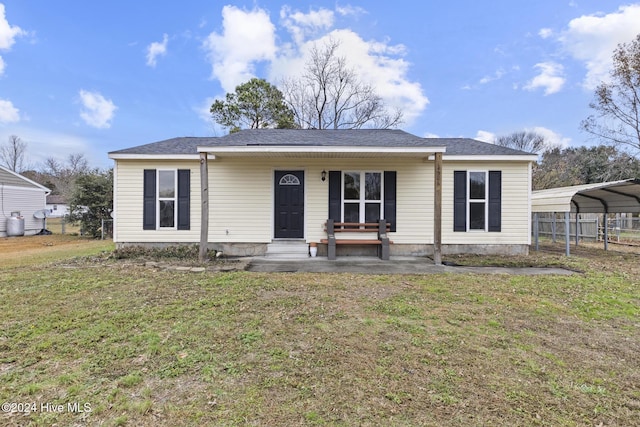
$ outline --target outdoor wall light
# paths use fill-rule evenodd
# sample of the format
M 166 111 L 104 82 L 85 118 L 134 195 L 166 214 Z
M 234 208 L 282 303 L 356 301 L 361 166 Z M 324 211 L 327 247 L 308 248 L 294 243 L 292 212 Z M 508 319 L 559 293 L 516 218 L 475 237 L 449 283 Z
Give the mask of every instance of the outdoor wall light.
M 327 172 L 324 169 L 321 173 L 321 180 L 324 182 L 326 179 Z

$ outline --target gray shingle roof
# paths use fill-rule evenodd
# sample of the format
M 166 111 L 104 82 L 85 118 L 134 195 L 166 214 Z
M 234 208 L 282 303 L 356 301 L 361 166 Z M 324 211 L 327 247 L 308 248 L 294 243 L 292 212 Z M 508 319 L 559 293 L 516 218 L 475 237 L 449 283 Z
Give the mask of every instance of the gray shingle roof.
M 393 147 L 437 147 L 446 146 L 446 155 L 516 155 L 531 154 L 525 152 L 495 145 L 468 138 L 422 138 L 400 130 L 361 129 L 357 130 L 325 130 L 251 129 L 238 132 L 220 137 L 180 137 L 111 152 L 109 154 L 167 155 L 176 154 L 197 154 L 197 146 L 204 146 L 338 146 Z

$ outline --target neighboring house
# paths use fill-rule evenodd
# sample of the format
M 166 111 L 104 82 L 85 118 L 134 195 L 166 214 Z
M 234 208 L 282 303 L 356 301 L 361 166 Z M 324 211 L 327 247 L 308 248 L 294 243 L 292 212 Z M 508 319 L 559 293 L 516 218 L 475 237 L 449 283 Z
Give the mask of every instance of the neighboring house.
M 188 137 L 171 139 L 112 152 L 108 156 L 114 160 L 114 240 L 118 246 L 151 244 L 198 243 L 231 255 L 264 255 L 276 242 L 298 242 L 302 245 L 326 239 L 325 224 L 328 218 L 346 222 L 367 222 L 383 218 L 391 223 L 391 255 L 432 255 L 436 247 L 434 236 L 440 235 L 442 253 L 480 253 L 521 254 L 529 251 L 531 224 L 531 163 L 537 159 L 535 155 L 471 139 L 457 138 L 421 138 L 399 130 L 263 130 L 242 130 L 222 137 Z M 339 247 L 339 255 L 369 249 L 350 245 Z M 341 233 L 356 239 L 367 233 Z M 436 194 L 441 194 L 441 210 L 437 209 Z M 201 175 L 207 175 L 202 189 Z M 318 254 L 326 253 L 326 246 Z
M 46 196 L 50 193 L 49 189 L 29 179 L 10 170 L 0 166 L 0 237 L 7 237 L 7 221 L 11 217 L 12 213 L 17 212 L 24 218 L 24 227 L 25 235 L 32 235 L 37 233 L 43 229 L 43 219 L 38 219 L 34 217 L 34 212 L 45 209 Z
M 70 213 L 69 209 L 69 205 L 64 196 L 60 195 L 48 195 L 46 199 L 46 209 L 49 210 L 49 217 L 65 217 Z

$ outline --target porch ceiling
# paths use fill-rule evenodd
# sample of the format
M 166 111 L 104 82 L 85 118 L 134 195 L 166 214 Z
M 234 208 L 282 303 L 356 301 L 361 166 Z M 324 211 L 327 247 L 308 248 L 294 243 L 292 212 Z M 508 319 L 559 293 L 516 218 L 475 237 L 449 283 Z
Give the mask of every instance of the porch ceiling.
M 211 147 L 197 147 L 199 152 L 207 153 L 216 157 L 252 157 L 275 158 L 377 158 L 400 157 L 427 158 L 430 154 L 446 152 L 446 147 L 348 147 L 322 146 L 251 146 Z

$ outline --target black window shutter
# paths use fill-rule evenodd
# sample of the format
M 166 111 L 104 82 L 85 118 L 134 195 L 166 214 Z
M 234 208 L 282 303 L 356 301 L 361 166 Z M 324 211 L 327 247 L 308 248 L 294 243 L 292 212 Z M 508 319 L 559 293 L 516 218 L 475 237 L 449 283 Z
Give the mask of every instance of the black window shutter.
M 501 171 L 489 171 L 489 201 L 488 224 L 488 231 L 493 232 L 501 232 Z
M 395 233 L 396 229 L 396 187 L 397 175 L 396 171 L 384 171 L 384 212 L 385 220 L 390 223 L 390 231 Z
M 178 188 L 177 195 L 178 211 L 177 230 L 190 230 L 190 175 L 191 171 L 188 169 L 184 170 L 180 170 L 178 170 Z
M 466 199 L 467 171 L 454 171 L 454 231 L 466 231 L 466 209 L 467 201 Z
M 143 230 L 156 230 L 156 169 L 145 169 L 143 172 Z
M 329 171 L 329 204 L 328 209 L 329 215 L 329 219 L 332 219 L 336 222 L 342 222 L 341 215 L 341 171 Z

